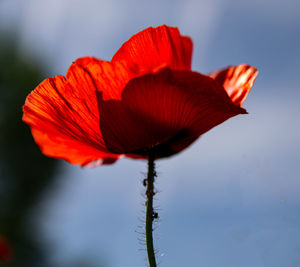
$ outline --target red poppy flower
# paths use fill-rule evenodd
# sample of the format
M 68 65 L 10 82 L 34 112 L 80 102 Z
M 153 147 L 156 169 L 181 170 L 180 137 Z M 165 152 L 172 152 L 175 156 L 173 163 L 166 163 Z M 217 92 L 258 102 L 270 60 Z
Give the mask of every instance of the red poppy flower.
M 232 117 L 247 112 L 241 106 L 250 90 L 257 75 L 257 71 L 254 67 L 243 65 L 228 68 L 210 75 L 205 75 L 191 71 L 192 42 L 190 38 L 179 34 L 178 28 L 163 26 L 145 29 L 133 36 L 119 49 L 110 62 L 88 57 L 77 59 L 70 67 L 65 77 L 61 76 L 46 79 L 27 97 L 23 110 L 23 121 L 30 125 L 34 139 L 45 155 L 64 159 L 73 164 L 88 165 L 109 164 L 115 162 L 121 155 L 136 158 L 146 158 L 151 149 L 157 158 L 167 157 L 181 151 L 210 129 Z
M 11 260 L 12 255 L 12 251 L 11 247 L 6 240 L 6 239 L 0 236 L 0 263 L 3 262 L 7 262 Z

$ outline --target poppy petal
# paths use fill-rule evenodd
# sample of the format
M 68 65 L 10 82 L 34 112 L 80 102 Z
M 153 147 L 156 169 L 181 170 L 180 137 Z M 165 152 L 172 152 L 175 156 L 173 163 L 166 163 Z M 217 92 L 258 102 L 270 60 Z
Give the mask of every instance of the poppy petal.
M 191 61 L 193 46 L 192 41 L 189 37 L 181 36 L 179 30 L 174 27 L 169 27 L 164 25 L 154 28 L 150 27 L 134 35 L 126 42 L 122 46 L 117 52 L 112 59 L 112 62 L 121 61 L 125 61 L 133 72 L 135 70 L 136 75 L 140 75 L 157 71 L 163 67 L 168 67 L 172 69 L 185 70 L 191 70 Z
M 258 73 L 257 69 L 255 67 L 242 64 L 237 66 L 232 66 L 217 72 L 210 74 L 210 76 L 223 85 L 223 86 L 234 104 L 240 107 L 244 102 L 251 89 L 256 78 Z
M 120 156 L 109 153 L 106 148 L 99 127 L 99 115 L 95 91 L 96 89 L 92 79 L 80 66 L 75 63 L 70 68 L 67 75 L 68 81 L 62 75 L 47 79 L 40 84 L 27 98 L 23 110 L 23 121 L 30 125 L 35 140 L 46 155 L 58 158 L 63 158 L 71 163 L 84 165 L 91 161 L 101 158 L 117 158 Z
M 61 135 L 57 132 L 42 131 L 38 129 L 31 127 L 32 134 L 36 142 L 40 147 L 43 154 L 48 156 L 65 160 L 72 164 L 77 164 L 86 167 L 95 167 L 104 164 L 111 164 L 118 160 L 119 156 L 120 155 L 116 155 L 102 152 L 96 149 L 81 142 L 78 142 L 71 138 L 66 137 L 65 135 Z
M 122 91 L 130 79 L 136 76 L 128 69 L 126 62 L 110 62 L 101 60 L 91 57 L 84 57 L 76 60 L 74 66 L 79 66 L 92 80 L 95 90 L 103 92 L 103 99 L 121 99 Z M 67 77 L 73 73 L 72 68 L 70 68 L 67 74 Z M 93 100 L 96 100 L 95 95 Z
M 122 96 L 122 101 L 116 100 L 103 100 L 101 92 L 98 92 L 98 97 L 100 117 L 100 127 L 103 138 L 109 151 L 120 154 L 126 154 L 133 157 L 147 155 L 147 151 L 151 149 L 156 149 L 157 153 L 157 157 L 163 157 L 171 155 L 180 151 L 194 141 L 202 134 L 233 116 L 241 113 L 245 113 L 245 110 L 232 104 L 230 99 L 224 90 L 223 87 L 210 77 L 189 71 L 176 71 L 166 68 L 154 74 L 148 74 L 134 79 L 129 82 L 123 91 Z

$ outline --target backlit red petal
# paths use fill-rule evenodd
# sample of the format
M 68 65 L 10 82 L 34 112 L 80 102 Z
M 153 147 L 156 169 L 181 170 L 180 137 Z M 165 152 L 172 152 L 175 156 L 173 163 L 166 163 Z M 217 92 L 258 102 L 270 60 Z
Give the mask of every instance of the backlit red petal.
M 150 27 L 134 35 L 126 42 L 122 46 L 117 52 L 112 59 L 112 62 L 121 61 L 125 61 L 128 65 L 130 69 L 136 73 L 136 76 L 157 71 L 163 67 L 168 67 L 172 69 L 183 70 L 191 70 L 191 61 L 193 46 L 192 41 L 189 37 L 181 36 L 177 28 L 164 25 L 154 28 Z
M 94 83 L 90 76 L 79 65 L 73 64 L 68 71 L 68 81 L 62 75 L 47 79 L 38 86 L 27 98 L 23 110 L 23 121 L 30 125 L 34 139 L 40 147 L 44 154 L 58 158 L 63 158 L 71 163 L 83 165 L 100 158 L 117 158 L 119 155 L 114 155 L 108 152 L 104 143 L 99 127 L 99 115 Z
M 119 155 L 102 152 L 83 142 L 77 141 L 74 139 L 61 134 L 58 132 L 52 132 L 47 129 L 43 128 L 43 130 L 38 129 L 32 127 L 32 134 L 36 142 L 41 149 L 42 153 L 48 156 L 55 158 L 63 159 L 67 161 L 72 164 L 76 164 L 82 166 L 93 167 L 104 164 L 111 164 L 118 160 Z
M 238 106 L 242 105 L 250 91 L 257 76 L 258 72 L 256 68 L 252 66 L 244 65 L 246 64 L 241 64 L 241 65 L 229 67 L 223 70 L 214 73 L 209 76 L 213 78 L 221 84 L 222 84 L 230 98 L 233 103 Z
M 178 152 L 190 144 L 202 134 L 231 117 L 241 113 L 245 113 L 245 110 L 232 104 L 228 96 L 222 87 L 215 81 L 209 77 L 194 72 L 186 71 L 173 71 L 169 69 L 164 69 L 157 73 L 145 75 L 134 79 L 129 82 L 125 88 L 122 95 L 122 101 L 116 100 L 103 100 L 101 93 L 98 93 L 99 108 L 100 116 L 100 126 L 103 137 L 107 147 L 111 152 L 122 154 L 137 155 L 146 155 L 149 149 L 156 148 L 158 157 L 168 156 Z
M 102 92 L 104 99 L 121 99 L 122 91 L 131 78 L 135 78 L 135 74 L 131 72 L 126 63 L 127 62 L 110 62 L 101 60 L 94 58 L 85 57 L 76 60 L 74 66 L 79 66 L 86 74 L 91 79 L 93 83 L 92 87 L 96 90 Z M 67 74 L 68 78 L 73 72 L 71 67 Z

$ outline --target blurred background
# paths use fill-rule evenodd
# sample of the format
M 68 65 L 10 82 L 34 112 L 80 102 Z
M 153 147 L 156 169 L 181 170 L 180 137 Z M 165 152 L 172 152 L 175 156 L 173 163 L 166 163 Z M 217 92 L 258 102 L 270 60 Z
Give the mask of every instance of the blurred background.
M 239 1 L 235 0 L 180 0 L 152 1 L 130 0 L 0 0 L 0 259 L 0 266 L 31 267 L 104 267 L 147 266 L 145 247 L 137 241 L 144 238 L 139 232 L 144 220 L 144 190 L 142 183 L 146 170 L 146 161 L 123 159 L 112 165 L 86 169 L 71 165 L 61 160 L 50 159 L 42 155 L 33 140 L 28 126 L 21 122 L 21 108 L 28 93 L 46 77 L 65 73 L 72 61 L 81 56 L 94 56 L 108 61 L 120 46 L 135 33 L 147 27 L 165 24 L 178 27 L 182 34 L 191 36 L 194 42 L 193 69 L 199 72 L 206 73 L 234 64 L 246 63 L 258 67 L 259 75 L 244 105 L 250 114 L 233 118 L 204 135 L 192 146 L 177 156 L 158 162 L 157 197 L 156 205 L 160 216 L 155 234 L 158 261 L 164 266 L 249 267 L 300 267 L 300 104 L 300 0 Z

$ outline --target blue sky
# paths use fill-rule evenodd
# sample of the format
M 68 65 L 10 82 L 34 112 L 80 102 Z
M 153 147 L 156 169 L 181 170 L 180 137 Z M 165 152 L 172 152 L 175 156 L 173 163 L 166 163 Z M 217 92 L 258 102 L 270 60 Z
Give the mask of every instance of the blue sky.
M 248 63 L 259 68 L 259 75 L 244 105 L 250 114 L 233 118 L 204 135 L 187 150 L 172 158 L 159 161 L 157 185 L 160 191 L 157 203 L 161 210 L 158 228 L 155 233 L 159 238 L 155 243 L 160 250 L 159 257 L 162 266 L 251 267 L 300 267 L 300 138 L 299 74 L 300 46 L 300 2 L 291 0 L 284 1 L 272 0 L 261 1 L 213 0 L 166 1 L 76 0 L 1 0 L 0 5 L 0 29 L 14 29 L 19 41 L 19 48 L 30 61 L 30 53 L 35 53 L 48 65 L 51 75 L 64 74 L 73 60 L 82 56 L 90 55 L 109 60 L 124 41 L 143 28 L 163 24 L 178 26 L 182 33 L 191 37 L 194 42 L 193 69 L 204 73 L 233 64 Z M 123 159 L 111 166 L 85 170 L 62 162 L 58 182 L 50 188 L 36 212 L 36 219 L 42 233 L 54 247 L 51 255 L 54 266 L 73 266 L 72 260 L 89 259 L 91 267 L 146 266 L 146 255 L 137 239 L 143 236 L 136 233 L 142 225 L 143 211 L 143 188 L 141 183 L 147 162 Z

